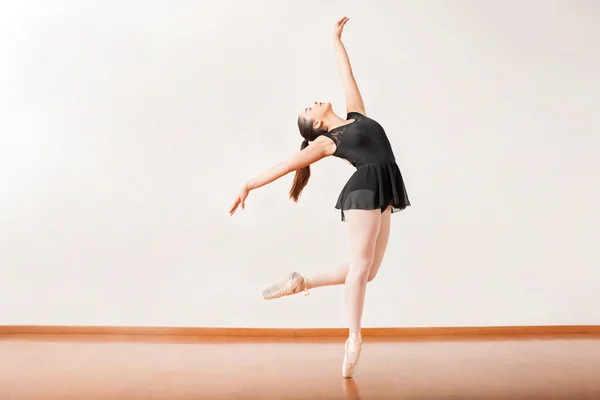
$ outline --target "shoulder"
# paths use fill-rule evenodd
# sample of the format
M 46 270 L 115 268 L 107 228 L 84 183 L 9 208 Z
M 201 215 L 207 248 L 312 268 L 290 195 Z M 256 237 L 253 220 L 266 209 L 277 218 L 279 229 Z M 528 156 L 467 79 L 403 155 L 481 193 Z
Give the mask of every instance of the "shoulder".
M 318 147 L 322 150 L 325 155 L 330 156 L 334 154 L 337 149 L 337 143 L 327 134 L 323 134 L 316 138 L 312 143 L 314 146 Z
M 368 118 L 364 113 L 356 111 L 349 111 L 347 114 L 347 120 L 353 119 L 356 120 L 360 120 Z

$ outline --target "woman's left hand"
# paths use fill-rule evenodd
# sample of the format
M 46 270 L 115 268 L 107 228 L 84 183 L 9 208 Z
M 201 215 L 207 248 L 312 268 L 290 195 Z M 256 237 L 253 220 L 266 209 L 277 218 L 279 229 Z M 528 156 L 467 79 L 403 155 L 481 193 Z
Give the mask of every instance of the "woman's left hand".
M 334 30 L 334 35 L 335 39 L 341 40 L 342 33 L 345 25 L 348 22 L 349 18 L 347 17 L 342 17 L 336 24 Z
M 249 193 L 248 185 L 244 185 L 236 197 L 233 204 L 230 209 L 229 214 L 230 212 L 230 216 L 234 214 L 238 207 L 240 204 L 243 211 L 245 207 L 245 201 Z

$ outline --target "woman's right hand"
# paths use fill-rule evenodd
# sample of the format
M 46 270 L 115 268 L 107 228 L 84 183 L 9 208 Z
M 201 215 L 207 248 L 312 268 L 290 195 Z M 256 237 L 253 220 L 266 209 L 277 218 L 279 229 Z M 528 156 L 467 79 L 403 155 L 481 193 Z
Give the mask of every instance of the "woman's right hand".
M 345 25 L 348 21 L 349 19 L 348 17 L 344 17 L 338 21 L 335 26 L 334 31 L 334 38 L 338 40 L 341 40 L 341 36 Z
M 238 207 L 239 206 L 241 205 L 242 210 L 244 209 L 245 205 L 245 201 L 248 195 L 250 190 L 249 191 L 248 185 L 244 185 L 236 197 L 231 207 L 229 212 L 230 216 L 234 214 Z

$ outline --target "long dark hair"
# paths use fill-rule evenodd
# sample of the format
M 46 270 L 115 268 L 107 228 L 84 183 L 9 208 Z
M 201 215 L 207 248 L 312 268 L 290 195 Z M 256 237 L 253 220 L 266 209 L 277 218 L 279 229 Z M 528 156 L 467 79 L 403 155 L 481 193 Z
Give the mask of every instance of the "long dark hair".
M 313 121 L 300 115 L 298 119 L 298 125 L 300 133 L 304 139 L 301 145 L 301 150 L 305 149 L 309 144 L 309 142 L 313 141 L 319 136 L 325 133 L 326 129 L 319 129 L 315 130 L 313 127 Z M 309 165 L 296 171 L 293 183 L 289 193 L 291 199 L 295 202 L 297 202 L 302 191 L 308 182 L 311 174 Z

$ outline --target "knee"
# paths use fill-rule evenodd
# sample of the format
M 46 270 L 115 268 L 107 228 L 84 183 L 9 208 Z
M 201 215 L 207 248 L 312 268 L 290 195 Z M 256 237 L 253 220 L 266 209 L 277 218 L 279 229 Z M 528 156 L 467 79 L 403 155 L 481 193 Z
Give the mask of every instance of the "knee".
M 367 282 L 371 282 L 377 276 L 377 272 L 379 272 L 379 264 L 373 264 L 369 270 L 369 275 L 367 278 Z
M 348 274 L 347 279 L 353 280 L 366 283 L 370 280 L 370 273 L 369 275 L 371 265 L 373 260 L 365 259 L 361 259 L 363 260 L 358 261 L 352 265 Z

